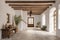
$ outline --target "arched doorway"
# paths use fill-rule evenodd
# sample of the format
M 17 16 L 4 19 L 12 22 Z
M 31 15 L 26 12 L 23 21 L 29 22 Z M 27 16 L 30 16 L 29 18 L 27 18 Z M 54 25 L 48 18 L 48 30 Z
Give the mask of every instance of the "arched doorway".
M 55 18 L 53 19 L 54 25 L 54 30 L 56 33 L 56 14 L 57 14 L 55 9 L 53 17 Z
M 49 13 L 49 32 L 54 32 L 55 34 L 56 30 L 56 8 L 55 7 L 51 8 L 51 9 Z

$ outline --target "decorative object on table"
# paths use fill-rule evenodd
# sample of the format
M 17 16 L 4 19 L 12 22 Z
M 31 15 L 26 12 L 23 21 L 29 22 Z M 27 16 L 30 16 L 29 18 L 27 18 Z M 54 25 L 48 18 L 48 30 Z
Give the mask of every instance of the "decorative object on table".
M 10 23 L 10 14 L 7 13 L 7 23 Z

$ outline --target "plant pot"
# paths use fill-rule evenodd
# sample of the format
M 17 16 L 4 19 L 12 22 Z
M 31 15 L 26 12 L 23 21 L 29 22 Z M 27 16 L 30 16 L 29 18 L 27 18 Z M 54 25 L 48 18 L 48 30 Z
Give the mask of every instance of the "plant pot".
M 16 32 L 18 32 L 18 27 L 16 27 Z

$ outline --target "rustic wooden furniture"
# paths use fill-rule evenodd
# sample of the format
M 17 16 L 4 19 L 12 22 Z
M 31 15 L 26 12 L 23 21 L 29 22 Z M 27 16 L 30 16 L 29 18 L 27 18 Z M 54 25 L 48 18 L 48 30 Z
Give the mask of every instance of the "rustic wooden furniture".
M 16 34 L 16 28 L 14 27 L 7 27 L 4 29 L 2 29 L 2 38 L 9 38 L 13 35 L 14 35 L 15 32 Z

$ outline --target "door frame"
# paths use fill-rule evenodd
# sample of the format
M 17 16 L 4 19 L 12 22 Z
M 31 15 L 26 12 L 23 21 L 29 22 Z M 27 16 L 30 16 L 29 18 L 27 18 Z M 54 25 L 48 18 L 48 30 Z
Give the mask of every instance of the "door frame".
M 29 18 L 33 18 L 33 24 L 30 25 L 33 25 L 34 25 L 34 17 L 28 17 L 27 22 L 27 26 L 28 24 L 29 25 Z M 34 27 L 35 26 L 33 26 L 33 27 Z M 28 26 L 28 27 L 29 27 L 29 26 Z

